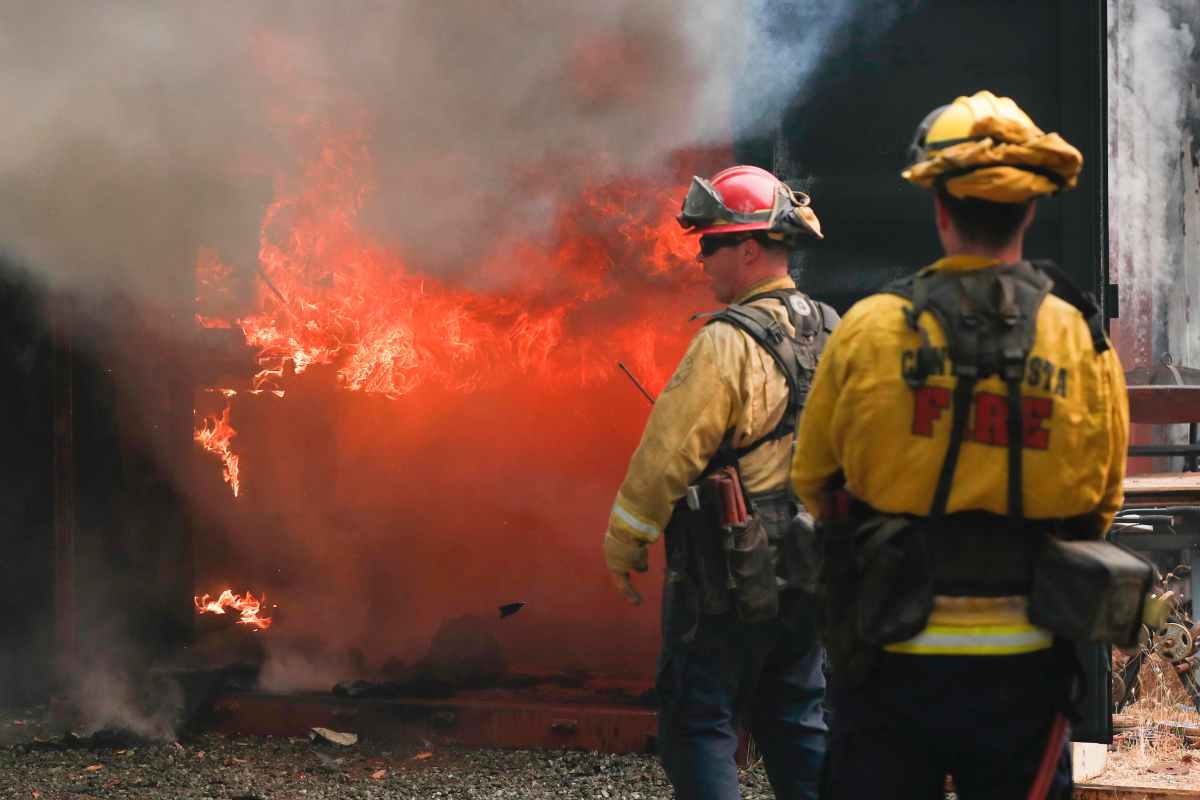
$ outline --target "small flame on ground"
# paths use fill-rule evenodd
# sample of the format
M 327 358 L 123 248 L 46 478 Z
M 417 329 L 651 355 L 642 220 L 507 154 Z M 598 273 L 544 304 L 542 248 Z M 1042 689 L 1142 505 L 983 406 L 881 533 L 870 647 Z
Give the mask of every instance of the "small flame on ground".
M 231 441 L 237 432 L 230 423 L 231 406 L 227 404 L 220 417 L 213 415 L 206 415 L 194 433 L 194 440 L 206 450 L 220 458 L 223 463 L 223 476 L 225 481 L 230 484 L 234 497 L 238 496 L 240 491 L 239 468 L 239 457 L 231 451 Z
M 239 612 L 240 616 L 236 623 L 250 626 L 256 630 L 265 630 L 271 626 L 273 618 L 258 616 L 265 602 L 265 597 L 257 598 L 248 590 L 245 595 L 237 595 L 230 589 L 225 589 L 215 600 L 208 594 L 194 596 L 194 604 L 199 614 L 210 613 L 223 615 L 227 613 L 227 609 Z

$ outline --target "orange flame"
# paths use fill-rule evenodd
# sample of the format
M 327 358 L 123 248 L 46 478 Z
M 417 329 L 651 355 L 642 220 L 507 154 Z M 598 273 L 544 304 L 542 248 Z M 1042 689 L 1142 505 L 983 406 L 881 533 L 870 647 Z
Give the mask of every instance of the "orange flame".
M 686 238 L 674 218 L 684 188 L 631 179 L 595 185 L 583 192 L 574 207 L 561 209 L 551 221 L 552 235 L 544 245 L 534 241 L 504 242 L 468 276 L 471 288 L 413 272 L 402 257 L 361 230 L 357 218 L 370 192 L 371 157 L 363 133 L 331 134 L 323 130 L 320 151 L 298 178 L 278 177 L 276 198 L 266 210 L 260 232 L 256 310 L 236 320 L 248 344 L 256 350 L 260 368 L 251 381 L 252 390 L 281 392 L 288 379 L 318 364 L 331 367 L 341 388 L 400 398 L 428 382 L 464 393 L 530 375 L 583 385 L 617 378 L 616 361 L 628 362 L 651 391 L 660 389 L 685 340 L 682 309 L 641 296 L 675 299 L 679 291 L 704 280 L 695 260 L 695 242 Z M 223 460 L 226 480 L 238 495 L 237 457 L 229 450 L 228 407 L 222 418 L 208 417 L 196 432 L 196 440 Z M 206 249 L 197 261 L 200 291 L 216 290 L 234 271 Z
M 194 604 L 199 614 L 210 613 L 223 615 L 227 613 L 226 609 L 231 609 L 239 612 L 240 616 L 236 623 L 250 626 L 257 630 L 265 630 L 271 626 L 272 618 L 259 616 L 262 607 L 265 603 L 265 597 L 257 598 L 248 590 L 244 596 L 233 593 L 231 589 L 225 589 L 215 601 L 209 594 L 194 596 Z
M 239 468 L 239 457 L 231 450 L 231 440 L 237 433 L 230 423 L 231 406 L 227 404 L 220 417 L 213 415 L 207 415 L 200 421 L 199 426 L 194 432 L 194 440 L 207 451 L 217 456 L 223 463 L 223 475 L 225 482 L 229 483 L 234 496 L 238 496 L 240 491 Z
M 414 275 L 399 255 L 372 241 L 356 227 L 357 217 L 369 190 L 370 155 L 358 134 L 327 139 L 316 162 L 307 168 L 299 186 L 285 192 L 267 208 L 260 236 L 260 310 L 239 320 L 248 344 L 257 349 L 261 368 L 253 383 L 259 389 L 316 365 L 334 365 L 342 388 L 401 397 L 430 380 L 453 389 L 471 391 L 513 373 L 549 372 L 574 374 L 584 383 L 609 375 L 615 361 L 645 348 L 648 331 L 636 321 L 605 335 L 610 345 L 603 370 L 596 370 L 588 357 L 596 348 L 582 336 L 566 336 L 567 317 L 619 290 L 612 274 L 618 268 L 612 246 L 583 223 L 596 220 L 623 239 L 622 259 L 636 258 L 639 264 L 622 266 L 624 271 L 688 282 L 700 277 L 693 258 L 695 245 L 686 241 L 672 216 L 680 192 L 650 194 L 632 182 L 596 187 L 584 193 L 579 207 L 564 211 L 557 223 L 558 247 L 510 246 L 505 258 L 486 259 L 480 273 L 521 274 L 523 282 L 502 294 L 459 289 L 430 277 Z M 651 354 L 640 365 L 646 375 L 663 371 Z M 520 269 L 506 269 L 516 259 Z M 217 271 L 206 258 L 206 269 Z

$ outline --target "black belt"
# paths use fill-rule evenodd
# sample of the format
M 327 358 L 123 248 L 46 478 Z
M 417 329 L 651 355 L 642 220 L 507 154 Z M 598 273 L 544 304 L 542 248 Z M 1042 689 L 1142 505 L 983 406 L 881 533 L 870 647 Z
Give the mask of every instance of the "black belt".
M 935 593 L 939 595 L 993 597 L 1029 594 L 1033 579 L 1033 565 L 1046 536 L 1068 539 L 1078 538 L 1084 524 L 1083 518 L 1025 519 L 1016 528 L 1006 516 L 980 511 L 950 513 L 938 519 L 911 517 L 926 522 L 915 529 L 923 538 L 928 567 Z M 856 513 L 877 513 L 856 501 Z

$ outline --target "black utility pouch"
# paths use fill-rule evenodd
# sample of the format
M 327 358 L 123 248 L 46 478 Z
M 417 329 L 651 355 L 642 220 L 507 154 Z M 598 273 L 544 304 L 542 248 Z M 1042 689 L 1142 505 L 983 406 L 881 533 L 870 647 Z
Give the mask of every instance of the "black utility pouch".
M 703 508 L 698 512 L 692 512 L 694 524 L 690 531 L 694 569 L 693 574 L 698 585 L 701 613 L 705 615 L 719 615 L 727 613 L 732 608 L 732 596 L 729 577 L 728 557 L 724 547 L 725 535 L 717 523 L 716 512 Z
M 734 597 L 736 610 L 740 619 L 748 623 L 764 622 L 776 618 L 779 612 L 779 588 L 767 530 L 759 514 L 749 516 L 746 526 L 732 528 L 732 546 L 728 553 L 729 572 L 735 585 Z
M 834 670 L 840 672 L 846 669 L 854 654 L 858 641 L 855 624 L 858 594 L 858 577 L 856 572 L 853 526 L 846 521 L 821 521 L 816 528 L 817 541 L 821 554 L 821 569 L 818 577 L 816 599 L 816 613 L 818 634 L 830 657 Z
M 786 589 L 797 590 L 809 595 L 817 594 L 823 559 L 813 518 L 807 511 L 801 510 L 791 520 L 785 532 L 782 543 L 782 559 L 781 572 L 786 582 Z
M 685 552 L 683 572 L 696 596 L 699 613 L 705 615 L 718 615 L 726 613 L 732 608 L 727 556 L 722 546 L 723 533 L 718 524 L 718 513 L 713 504 L 714 499 L 703 495 L 700 509 L 691 509 L 682 501 L 676 504 L 667 532 L 668 539 L 679 542 Z
M 816 533 L 821 562 L 816 598 L 816 611 L 818 634 L 829 656 L 832 671 L 841 686 L 852 688 L 862 685 L 872 673 L 880 653 L 879 647 L 865 642 L 859 635 L 857 621 L 862 577 L 857 567 L 856 522 L 840 520 L 819 522 Z
M 1145 599 L 1154 578 L 1154 567 L 1137 556 L 1111 543 L 1100 541 L 1063 541 L 1048 536 L 1042 544 L 1034 564 L 1032 588 L 1029 601 L 1030 622 L 1070 641 L 1110 643 L 1122 647 L 1132 646 L 1137 640 Z
M 924 629 L 932 612 L 934 600 L 933 579 L 925 534 L 913 520 L 898 516 L 880 515 L 867 520 L 855 530 L 856 548 L 856 563 L 860 587 L 855 625 L 858 636 L 864 642 L 878 646 L 912 639 Z

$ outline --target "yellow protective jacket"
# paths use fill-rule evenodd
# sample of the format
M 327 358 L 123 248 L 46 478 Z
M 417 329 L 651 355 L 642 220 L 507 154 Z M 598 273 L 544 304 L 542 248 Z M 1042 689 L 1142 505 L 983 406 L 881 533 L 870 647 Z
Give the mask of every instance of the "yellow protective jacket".
M 830 513 L 827 490 L 836 473 L 843 473 L 847 492 L 883 513 L 928 514 L 949 440 L 953 406 L 920 397 L 905 382 L 901 372 L 922 342 L 908 326 L 903 312 L 912 305 L 900 296 L 879 293 L 856 304 L 840 322 L 823 352 L 799 426 L 791 477 L 795 493 L 818 519 Z M 1102 536 L 1121 504 L 1128 429 L 1128 402 L 1120 363 L 1113 348 L 1097 355 L 1087 324 L 1078 309 L 1050 294 L 1038 311 L 1035 340 L 1028 359 L 1021 395 L 1034 411 L 1026 411 L 1027 438 L 1023 453 L 1024 517 L 1038 519 L 1094 515 L 1096 537 Z M 1029 625 L 1024 598 L 938 598 L 928 628 L 912 641 L 887 647 L 898 652 L 961 654 L 1009 654 L 1049 648 L 1051 634 Z M 986 433 L 974 433 L 977 409 L 1007 392 L 1000 376 L 979 381 L 946 509 L 947 513 L 980 509 L 1003 516 L 1007 511 L 1007 447 L 987 442 Z M 994 266 L 997 262 L 965 255 L 941 259 L 926 270 L 973 270 Z M 933 347 L 945 347 L 947 340 L 933 314 L 923 314 L 920 321 Z M 926 387 L 952 392 L 957 379 L 948 371 L 928 378 Z
M 646 544 L 658 541 L 672 515 L 673 507 L 713 457 L 727 431 L 734 430 L 732 444 L 736 448 L 751 444 L 772 431 L 786 411 L 789 395 L 785 377 L 768 352 L 743 331 L 728 324 L 710 324 L 698 331 L 673 375 L 656 402 L 613 505 L 603 547 L 610 570 L 624 572 L 637 567 Z M 753 494 L 787 487 L 792 440 L 789 436 L 762 445 L 740 459 L 739 469 L 747 491 Z M 782 277 L 755 285 L 733 303 L 763 292 L 796 288 L 791 278 Z M 751 304 L 769 311 L 791 335 L 795 332 L 781 303 L 771 298 Z

